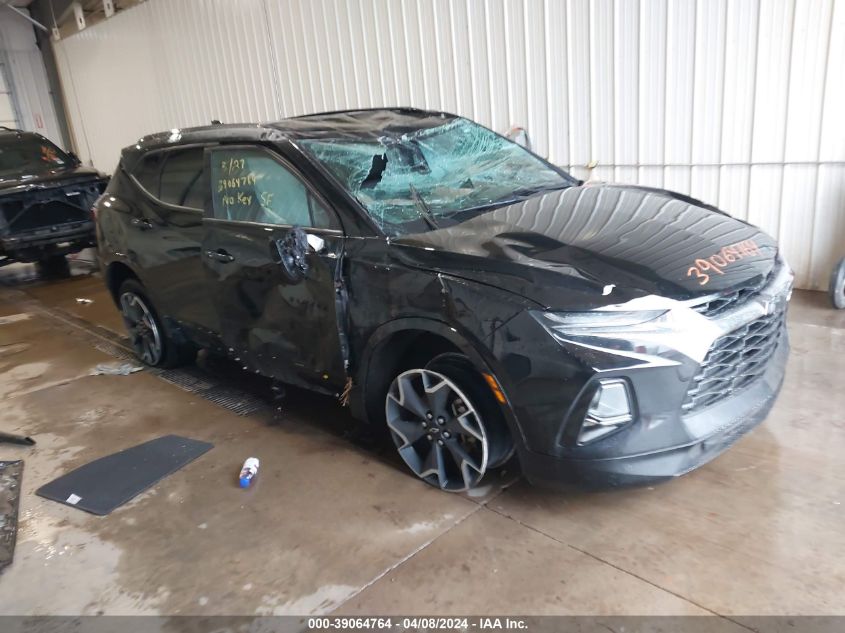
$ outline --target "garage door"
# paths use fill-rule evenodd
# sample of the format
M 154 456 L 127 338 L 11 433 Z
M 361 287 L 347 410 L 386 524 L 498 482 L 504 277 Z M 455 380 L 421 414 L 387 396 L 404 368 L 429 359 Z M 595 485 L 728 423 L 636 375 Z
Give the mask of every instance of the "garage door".
M 19 123 L 17 119 L 13 98 L 6 78 L 6 67 L 5 63 L 0 62 L 0 126 L 4 126 L 10 128 L 19 128 Z

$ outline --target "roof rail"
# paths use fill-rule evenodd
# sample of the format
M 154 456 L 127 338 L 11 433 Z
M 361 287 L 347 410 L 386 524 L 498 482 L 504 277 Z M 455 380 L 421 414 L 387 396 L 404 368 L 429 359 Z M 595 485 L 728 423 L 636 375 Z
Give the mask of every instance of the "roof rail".
M 395 111 L 412 113 L 431 114 L 450 114 L 433 110 L 428 110 L 410 106 L 385 106 L 381 107 L 373 107 L 357 108 L 337 110 L 304 114 L 285 118 L 300 119 L 330 115 L 364 112 Z

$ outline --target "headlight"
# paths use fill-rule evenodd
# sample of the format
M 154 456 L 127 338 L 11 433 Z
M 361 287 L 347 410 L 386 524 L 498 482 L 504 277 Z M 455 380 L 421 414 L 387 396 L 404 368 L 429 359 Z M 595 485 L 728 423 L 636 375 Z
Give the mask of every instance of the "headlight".
M 633 418 L 631 399 L 626 381 L 621 379 L 605 379 L 599 381 L 599 385 L 591 401 L 578 437 L 578 444 L 584 444 L 594 441 L 631 422 Z
M 598 310 L 585 312 L 548 312 L 532 311 L 532 315 L 548 330 L 553 333 L 577 332 L 606 330 L 610 328 L 621 328 L 633 326 L 655 320 L 665 314 L 667 310 L 620 311 L 607 310 Z

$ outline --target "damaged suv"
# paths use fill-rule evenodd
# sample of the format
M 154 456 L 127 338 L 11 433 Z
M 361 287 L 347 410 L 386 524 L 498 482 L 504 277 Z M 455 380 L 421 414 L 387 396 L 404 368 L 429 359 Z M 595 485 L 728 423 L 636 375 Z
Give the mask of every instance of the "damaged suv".
M 2 128 L 0 132 L 0 267 L 17 261 L 38 263 L 45 273 L 66 273 L 67 265 L 65 255 L 95 245 L 95 228 L 91 210 L 93 204 L 106 187 L 108 178 L 91 168 L 83 167 L 76 157 L 63 151 L 47 139 L 34 133 Z
M 712 458 L 765 418 L 780 388 L 788 352 L 785 318 L 793 278 L 774 241 L 756 228 L 693 199 L 666 191 L 633 186 L 583 183 L 524 148 L 467 119 L 444 113 L 394 108 L 309 115 L 264 125 L 224 125 L 171 131 L 146 137 L 124 151 L 108 190 L 97 203 L 100 256 L 105 280 L 122 313 L 138 356 L 153 367 L 187 362 L 199 346 L 232 356 L 249 369 L 282 382 L 340 396 L 358 417 L 387 427 L 406 466 L 426 482 L 451 492 L 469 489 L 515 453 L 528 480 L 548 485 L 569 481 L 608 485 L 644 482 L 681 475 Z

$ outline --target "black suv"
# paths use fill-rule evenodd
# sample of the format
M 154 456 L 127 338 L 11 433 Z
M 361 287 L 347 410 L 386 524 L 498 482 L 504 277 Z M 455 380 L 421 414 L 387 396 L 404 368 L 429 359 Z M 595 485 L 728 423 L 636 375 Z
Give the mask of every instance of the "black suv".
M 57 273 L 66 271 L 65 255 L 95 245 L 95 229 L 91 209 L 94 202 L 105 189 L 109 179 L 94 169 L 82 166 L 76 157 L 63 151 L 47 139 L 35 133 L 0 128 L 0 267 L 17 261 L 39 263 L 46 272 Z
M 259 125 L 220 125 L 155 134 L 125 149 L 109 188 L 96 205 L 103 277 L 122 312 L 137 354 L 149 365 L 166 366 L 189 360 L 198 345 L 229 355 L 250 369 L 282 382 L 340 396 L 360 418 L 387 426 L 401 456 L 415 475 L 446 491 L 466 490 L 516 453 L 529 481 L 552 484 L 572 479 L 597 485 L 642 482 L 683 474 L 713 457 L 766 416 L 782 383 L 788 349 L 785 315 L 793 278 L 774 241 L 756 228 L 691 198 L 665 191 L 632 186 L 582 183 L 524 148 L 467 119 L 445 113 L 394 109 L 326 113 Z

